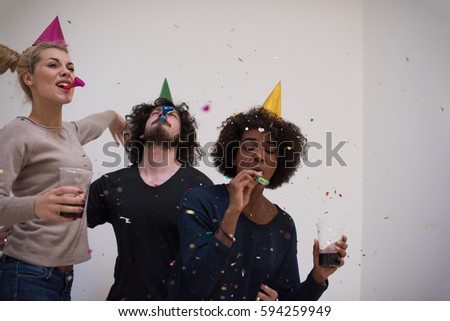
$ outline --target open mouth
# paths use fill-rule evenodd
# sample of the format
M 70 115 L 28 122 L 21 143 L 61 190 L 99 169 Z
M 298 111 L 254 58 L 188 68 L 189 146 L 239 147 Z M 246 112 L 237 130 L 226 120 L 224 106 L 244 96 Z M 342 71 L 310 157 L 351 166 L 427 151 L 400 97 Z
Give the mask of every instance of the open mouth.
M 260 167 L 256 167 L 252 169 L 255 170 L 255 171 L 263 173 L 262 169 Z
M 59 82 L 61 83 L 57 83 L 56 86 L 63 89 L 66 89 L 66 85 L 67 86 L 70 84 L 67 82 Z

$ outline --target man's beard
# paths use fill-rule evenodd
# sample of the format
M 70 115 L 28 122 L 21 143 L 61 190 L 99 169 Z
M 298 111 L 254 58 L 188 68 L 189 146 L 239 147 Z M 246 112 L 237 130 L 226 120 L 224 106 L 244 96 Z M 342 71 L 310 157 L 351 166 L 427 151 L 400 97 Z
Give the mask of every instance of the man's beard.
M 152 127 L 148 130 L 145 131 L 144 136 L 145 143 L 151 143 L 166 148 L 174 147 L 178 146 L 179 142 L 179 135 L 171 136 L 168 131 L 164 126 L 169 126 L 162 123 L 160 123 L 156 126 Z

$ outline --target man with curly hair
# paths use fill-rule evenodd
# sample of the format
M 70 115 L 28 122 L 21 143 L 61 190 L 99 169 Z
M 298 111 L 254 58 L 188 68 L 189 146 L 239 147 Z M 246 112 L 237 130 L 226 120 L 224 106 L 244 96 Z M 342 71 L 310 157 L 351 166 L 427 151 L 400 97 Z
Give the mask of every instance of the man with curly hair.
M 126 116 L 128 133 L 125 146 L 132 166 L 102 176 L 91 185 L 87 211 L 89 228 L 108 222 L 112 224 L 116 237 L 118 253 L 114 274 L 114 282 L 106 300 L 163 300 L 167 298 L 169 272 L 177 253 L 180 243 L 177 223 L 178 205 L 183 193 L 194 187 L 213 185 L 211 180 L 194 167 L 203 154 L 199 144 L 196 140 L 196 120 L 190 115 L 187 104 L 174 105 L 170 99 L 160 98 L 152 104 L 145 103 L 134 106 L 131 114 Z
M 297 240 L 295 224 L 291 216 L 264 196 L 265 188 L 274 189 L 289 181 L 299 166 L 306 140 L 296 125 L 281 118 L 264 108 L 256 107 L 246 112 L 232 116 L 222 123 L 222 129 L 212 154 L 215 165 L 221 174 L 232 178 L 229 183 L 191 190 L 184 195 L 180 210 L 179 223 L 181 241 L 180 252 L 173 271 L 169 298 L 176 300 L 318 300 L 328 285 L 328 278 L 337 268 L 319 266 L 319 246 L 316 240 L 313 247 L 314 267 L 304 281 L 300 281 L 297 257 Z M 337 250 L 341 257 L 339 265 L 343 266 L 346 253 L 346 235 L 336 242 Z

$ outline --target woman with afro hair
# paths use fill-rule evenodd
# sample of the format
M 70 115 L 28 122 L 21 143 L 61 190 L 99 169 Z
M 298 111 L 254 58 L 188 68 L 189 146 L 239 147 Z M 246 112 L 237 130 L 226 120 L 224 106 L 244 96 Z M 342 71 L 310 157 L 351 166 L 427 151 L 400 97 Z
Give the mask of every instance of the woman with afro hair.
M 170 299 L 178 300 L 318 300 L 328 286 L 328 278 L 338 268 L 319 266 L 319 246 L 316 240 L 313 246 L 313 255 L 314 267 L 304 281 L 300 281 L 297 257 L 297 240 L 295 224 L 291 216 L 264 196 L 265 188 L 274 189 L 288 182 L 300 165 L 301 157 L 306 145 L 306 139 L 296 125 L 281 118 L 264 108 L 254 107 L 248 111 L 230 117 L 222 123 L 222 129 L 212 154 L 215 165 L 220 173 L 232 179 L 227 183 L 188 191 L 181 200 L 179 223 L 181 242 L 180 252 L 173 271 L 173 277 L 170 287 Z M 343 265 L 347 247 L 345 235 L 335 244 L 341 257 L 339 265 Z

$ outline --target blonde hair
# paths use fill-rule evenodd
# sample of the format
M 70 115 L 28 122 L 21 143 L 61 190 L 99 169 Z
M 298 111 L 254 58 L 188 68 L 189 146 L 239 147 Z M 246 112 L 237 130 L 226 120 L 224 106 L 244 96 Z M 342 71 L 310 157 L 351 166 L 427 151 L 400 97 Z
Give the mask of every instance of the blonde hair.
M 29 47 L 21 54 L 0 43 L 0 74 L 5 73 L 9 68 L 12 72 L 17 71 L 19 82 L 26 95 L 27 99 L 32 100 L 32 94 L 30 88 L 25 83 L 22 76 L 27 72 L 34 73 L 35 65 L 40 61 L 41 57 L 40 55 L 42 50 L 53 48 L 61 50 L 68 53 L 67 48 L 57 44 L 48 42 L 42 42 L 37 45 Z

